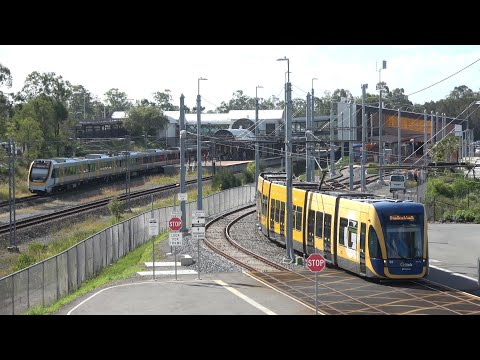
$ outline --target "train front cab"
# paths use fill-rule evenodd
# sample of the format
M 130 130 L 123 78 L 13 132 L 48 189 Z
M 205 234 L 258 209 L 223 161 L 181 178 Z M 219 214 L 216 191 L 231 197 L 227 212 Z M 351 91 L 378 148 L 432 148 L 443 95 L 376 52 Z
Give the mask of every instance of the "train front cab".
M 429 262 L 428 257 L 428 231 L 424 205 L 410 202 L 401 202 L 390 206 L 384 202 L 380 202 L 372 205 L 374 209 L 372 226 L 378 239 L 378 246 L 376 249 L 375 238 L 369 239 L 370 255 L 369 261 L 371 266 L 372 272 L 378 276 L 393 279 L 420 278 L 425 277 L 428 273 Z
M 427 241 L 427 230 L 424 220 L 424 209 L 422 205 L 411 203 L 387 203 L 375 206 L 369 203 L 309 192 L 306 198 L 306 207 L 308 211 L 306 217 L 304 239 L 304 254 L 308 255 L 317 252 L 322 254 L 329 263 L 357 274 L 372 278 L 388 278 L 393 279 L 420 278 L 428 274 Z M 385 237 L 389 246 L 392 242 L 395 234 L 399 240 L 409 244 L 409 250 L 401 257 L 392 253 L 385 244 Z

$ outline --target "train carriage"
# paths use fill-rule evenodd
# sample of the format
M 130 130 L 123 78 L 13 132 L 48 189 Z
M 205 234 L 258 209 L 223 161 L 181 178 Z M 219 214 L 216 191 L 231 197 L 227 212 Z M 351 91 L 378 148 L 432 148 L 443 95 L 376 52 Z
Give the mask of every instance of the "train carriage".
M 292 220 L 293 246 L 295 250 L 308 256 L 313 253 L 321 253 L 330 264 L 365 277 L 393 279 L 422 278 L 428 274 L 427 225 L 424 206 L 418 203 L 381 198 L 371 194 L 348 192 L 327 192 L 318 190 L 318 184 L 299 182 L 294 182 L 292 190 Z M 257 219 L 263 233 L 270 238 L 285 243 L 286 221 L 285 205 L 286 201 L 286 177 L 284 173 L 263 173 L 259 175 L 257 191 Z
M 124 177 L 128 167 L 132 177 L 138 174 L 143 173 L 159 171 L 162 167 L 179 163 L 180 155 L 179 149 L 172 149 L 166 150 L 158 149 L 146 150 L 148 151 L 123 153 L 115 155 L 97 154 L 90 154 L 85 156 L 85 158 L 69 158 L 35 159 L 30 165 L 28 179 L 28 185 L 30 192 L 37 193 L 51 193 L 57 191 L 73 189 L 85 183 L 102 182 L 108 181 L 114 178 Z

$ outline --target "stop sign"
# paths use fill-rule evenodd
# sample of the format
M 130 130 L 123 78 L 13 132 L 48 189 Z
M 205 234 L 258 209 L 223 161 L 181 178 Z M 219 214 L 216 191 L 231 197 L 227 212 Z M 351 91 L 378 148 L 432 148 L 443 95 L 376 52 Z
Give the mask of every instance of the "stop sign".
M 180 218 L 176 217 L 172 217 L 169 221 L 168 223 L 168 227 L 173 231 L 179 231 L 182 226 L 182 221 Z
M 307 259 L 307 266 L 311 272 L 318 272 L 322 271 L 325 267 L 326 263 L 324 258 L 321 254 L 317 253 L 315 253 L 310 255 Z

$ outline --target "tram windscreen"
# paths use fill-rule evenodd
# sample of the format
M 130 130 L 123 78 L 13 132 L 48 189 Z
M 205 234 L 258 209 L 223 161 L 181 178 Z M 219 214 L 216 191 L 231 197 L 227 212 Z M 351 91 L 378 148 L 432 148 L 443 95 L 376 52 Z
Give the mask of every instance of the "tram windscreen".
M 419 223 L 401 224 L 389 223 L 385 232 L 385 238 L 387 250 L 387 257 L 390 259 L 404 259 L 421 258 L 423 255 L 423 228 Z
M 30 176 L 30 180 L 33 182 L 43 182 L 47 179 L 49 171 L 50 165 L 50 163 L 42 162 L 40 163 L 34 162 L 31 169 Z

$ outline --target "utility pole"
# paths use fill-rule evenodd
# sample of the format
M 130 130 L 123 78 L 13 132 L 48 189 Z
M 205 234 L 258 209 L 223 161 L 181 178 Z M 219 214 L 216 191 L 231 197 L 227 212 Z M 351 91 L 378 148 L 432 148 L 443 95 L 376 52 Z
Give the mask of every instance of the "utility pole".
M 185 98 L 183 94 L 181 94 L 180 101 L 180 193 L 186 193 L 186 184 L 185 180 L 186 175 L 185 170 L 185 139 L 186 135 L 185 126 L 185 115 L 184 98 Z M 181 232 L 183 233 L 186 232 L 186 218 L 185 201 L 181 200 L 180 204 L 182 224 Z
M 126 205 L 126 211 L 130 213 L 130 169 L 129 165 L 130 159 L 130 135 L 126 135 L 125 137 L 126 141 L 126 181 L 125 185 Z
M 349 184 L 349 190 L 353 192 L 353 178 L 354 174 L 353 169 L 354 156 L 353 151 L 353 142 L 354 138 L 352 132 L 353 129 L 357 129 L 354 126 L 354 113 L 356 113 L 357 112 L 352 110 L 356 109 L 356 104 L 350 104 L 349 109 L 350 107 L 350 115 L 349 124 L 350 128 L 349 135 Z
M 313 84 L 314 80 L 319 80 L 316 78 L 312 78 L 312 82 L 311 103 L 311 116 L 310 127 L 311 133 L 313 136 L 314 128 L 314 123 L 315 103 L 314 90 L 314 86 Z M 310 177 L 312 181 L 314 181 L 315 165 L 316 161 L 315 156 L 315 148 L 311 144 L 309 145 L 310 153 L 309 151 L 310 157 L 309 159 L 310 163 L 310 173 L 311 173 Z
M 398 122 L 397 126 L 398 130 L 397 137 L 397 142 L 398 160 L 398 165 L 400 168 L 401 162 L 401 111 L 399 107 L 398 112 Z
M 287 252 L 285 261 L 290 262 L 294 261 L 295 257 L 293 249 L 293 215 L 292 192 L 292 155 L 292 119 L 291 88 L 291 84 L 288 78 L 287 87 L 287 112 L 286 135 L 285 149 L 286 155 L 287 191 L 287 197 L 286 210 L 287 218 L 286 225 L 287 229 L 286 240 L 286 248 Z
M 382 169 L 383 163 L 383 151 L 382 134 L 383 130 L 382 101 L 382 96 L 383 86 L 381 82 L 381 71 L 382 69 L 386 69 L 386 62 L 387 61 L 383 60 L 382 66 L 379 70 L 379 83 L 377 87 L 377 90 L 379 90 L 379 180 L 379 184 L 384 185 L 383 168 Z
M 367 131 L 366 126 L 365 101 L 366 95 L 366 89 L 368 88 L 368 84 L 363 84 L 361 85 L 362 91 L 362 148 L 361 171 L 361 186 L 362 192 L 366 192 L 366 177 L 365 172 L 366 156 L 366 152 L 365 148 L 366 144 L 366 135 Z
M 428 162 L 427 160 L 428 154 L 427 147 L 428 149 L 427 142 L 428 144 L 427 133 L 427 113 L 425 108 L 424 111 L 424 166 L 426 167 Z M 426 172 L 426 169 L 425 170 Z
M 203 198 L 202 189 L 202 164 L 201 141 L 201 97 L 199 91 L 199 85 L 201 80 L 207 80 L 207 79 L 200 77 L 198 80 L 197 106 L 196 113 L 197 111 L 197 186 L 198 190 L 197 203 L 197 210 L 202 210 L 203 208 L 202 202 Z
M 18 248 L 16 244 L 16 207 L 15 200 L 16 196 L 15 183 L 15 147 L 15 143 L 12 139 L 8 139 L 8 159 L 9 171 L 8 169 L 9 177 L 9 203 L 10 221 L 9 225 L 10 237 L 10 245 L 7 249 L 10 251 L 18 252 Z
M 311 98 L 310 93 L 307 93 L 306 104 L 306 141 L 305 145 L 306 153 L 306 181 L 311 183 L 312 179 L 312 173 L 310 157 L 311 153 L 310 148 L 309 133 L 311 133 L 312 129 L 312 125 L 310 113 L 311 113 Z
M 255 176 L 255 185 L 256 183 L 255 190 L 255 197 L 257 197 L 258 187 L 258 180 L 260 168 L 260 161 L 259 144 L 258 140 L 259 134 L 259 130 L 258 115 L 259 107 L 258 94 L 257 92 L 259 88 L 263 88 L 263 86 L 257 85 L 256 88 L 255 109 Z
M 335 172 L 335 163 L 334 144 L 333 140 L 334 138 L 333 117 L 333 103 L 332 101 L 330 112 L 330 176 L 333 177 L 336 175 Z

